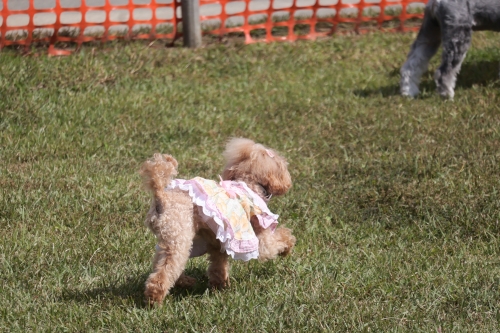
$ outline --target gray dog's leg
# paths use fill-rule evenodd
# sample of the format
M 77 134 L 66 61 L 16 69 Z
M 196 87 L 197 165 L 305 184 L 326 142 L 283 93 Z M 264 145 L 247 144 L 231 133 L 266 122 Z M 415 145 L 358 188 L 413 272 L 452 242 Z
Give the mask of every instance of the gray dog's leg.
M 400 71 L 401 76 L 400 85 L 401 94 L 404 96 L 414 97 L 419 94 L 419 88 L 418 88 L 422 74 L 427 70 L 429 61 L 439 48 L 441 41 L 441 30 L 438 21 L 432 18 L 429 9 L 426 9 L 424 19 L 416 40 L 412 45 L 411 49 L 406 61 Z
M 460 70 L 461 65 L 471 44 L 472 30 L 471 26 L 455 26 L 451 27 L 443 28 L 443 50 L 441 66 L 436 70 L 434 78 L 436 83 L 439 94 L 443 97 L 453 99 L 454 95 L 454 90 L 456 82 L 456 78 Z

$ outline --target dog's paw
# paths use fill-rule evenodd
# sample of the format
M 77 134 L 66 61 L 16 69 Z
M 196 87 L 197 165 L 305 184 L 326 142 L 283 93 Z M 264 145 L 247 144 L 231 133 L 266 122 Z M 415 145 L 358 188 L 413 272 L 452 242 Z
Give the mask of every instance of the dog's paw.
M 287 256 L 291 253 L 294 246 L 292 245 L 288 245 L 290 246 L 285 247 L 282 252 L 281 251 L 278 255 L 282 257 L 286 257 Z
M 153 281 L 148 281 L 146 284 L 146 288 L 144 293 L 146 302 L 148 304 L 151 306 L 160 306 L 166 294 L 165 288 L 163 287 L 161 283 Z
M 196 283 L 197 280 L 195 278 L 182 274 L 176 282 L 175 285 L 176 287 L 187 288 L 193 287 Z
M 292 231 L 290 229 L 286 228 L 280 228 L 276 230 L 277 236 L 276 234 L 277 237 L 283 245 L 278 254 L 278 255 L 283 257 L 289 255 L 292 251 L 293 247 L 295 246 L 296 240 L 295 236 L 292 235 Z
M 230 287 L 230 282 L 228 277 L 226 280 L 212 279 L 209 280 L 209 284 L 211 289 L 214 290 L 222 290 Z

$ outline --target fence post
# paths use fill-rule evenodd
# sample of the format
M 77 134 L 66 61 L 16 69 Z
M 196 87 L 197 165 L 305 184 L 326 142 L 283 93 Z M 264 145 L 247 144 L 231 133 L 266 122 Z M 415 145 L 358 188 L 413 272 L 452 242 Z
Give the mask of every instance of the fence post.
M 199 12 L 199 0 L 181 0 L 182 22 L 182 30 L 183 40 L 184 46 L 194 48 L 200 47 L 202 42 L 201 37 L 200 10 Z

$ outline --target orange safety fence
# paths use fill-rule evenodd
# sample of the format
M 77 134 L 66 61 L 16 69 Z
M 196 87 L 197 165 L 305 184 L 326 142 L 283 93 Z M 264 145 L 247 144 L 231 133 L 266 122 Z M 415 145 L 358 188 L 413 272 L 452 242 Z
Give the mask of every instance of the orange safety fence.
M 35 42 L 44 42 L 49 43 L 49 55 L 64 55 L 72 53 L 66 49 L 56 49 L 56 44 L 60 42 L 67 42 L 76 43 L 78 49 L 83 42 L 94 41 L 107 41 L 122 38 L 149 39 L 174 39 L 178 37 L 178 23 L 181 22 L 180 15 L 180 2 L 172 0 L 50 0 L 2 0 L 2 7 L 0 13 L 2 17 L 0 29 L 0 49 L 9 45 L 23 45 L 28 47 Z
M 202 22 L 213 22 L 205 25 L 208 32 L 220 36 L 233 33 L 244 33 L 246 43 L 252 43 L 258 41 L 294 41 L 300 39 L 313 39 L 339 32 L 348 32 L 363 33 L 373 30 L 396 31 L 413 31 L 418 29 L 420 24 L 414 21 L 423 18 L 423 9 L 428 0 L 280 0 L 252 0 L 200 0 L 201 7 L 218 5 L 220 13 L 215 15 L 201 17 Z M 243 9 L 237 10 L 235 3 L 244 3 Z
M 11 45 L 20 45 L 27 48 L 34 43 L 48 43 L 50 55 L 63 55 L 70 54 L 71 50 L 67 48 L 55 48 L 62 43 L 74 43 L 78 49 L 84 42 L 95 41 L 103 42 L 119 38 L 136 39 L 169 39 L 173 41 L 182 36 L 181 28 L 181 0 L 1 0 L 0 17 L 0 48 Z M 419 29 L 412 20 L 423 18 L 423 7 L 428 0 L 231 0 L 199 0 L 203 33 L 218 36 L 235 34 L 244 35 L 246 43 L 306 39 L 313 39 L 338 32 L 349 31 L 361 33 L 375 29 L 391 31 L 403 31 Z

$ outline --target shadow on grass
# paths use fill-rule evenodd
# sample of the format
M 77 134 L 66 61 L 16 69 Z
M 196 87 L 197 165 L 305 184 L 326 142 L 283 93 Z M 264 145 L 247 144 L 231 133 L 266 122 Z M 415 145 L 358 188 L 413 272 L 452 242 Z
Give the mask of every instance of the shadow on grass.
M 499 77 L 499 61 L 476 61 L 470 60 L 463 64 L 460 72 L 457 78 L 457 88 L 469 88 L 475 85 L 484 86 L 490 85 L 497 82 Z
M 374 88 L 366 89 L 358 89 L 354 90 L 354 94 L 357 96 L 366 98 L 371 97 L 375 95 L 380 95 L 383 97 L 388 97 L 395 96 L 399 95 L 399 83 L 391 85 L 380 87 L 373 89 Z M 399 68 L 394 68 L 386 74 L 390 78 L 396 78 L 399 82 Z M 422 86 L 426 84 L 424 81 L 421 84 Z
M 135 307 L 142 308 L 148 307 L 144 301 L 144 284 L 150 272 L 146 272 L 137 276 L 129 276 L 125 282 L 112 282 L 108 285 L 87 290 L 66 289 L 62 291 L 60 298 L 64 301 L 74 301 L 82 303 L 89 303 L 97 301 L 105 303 L 116 303 L 123 304 L 124 301 L 131 301 Z M 208 287 L 208 280 L 205 276 L 205 271 L 198 268 L 188 269 L 184 273 L 197 279 L 196 285 L 191 288 L 185 288 L 175 287 L 171 289 L 170 294 L 176 302 L 186 297 L 201 295 L 207 291 Z
M 474 86 L 488 86 L 494 84 L 498 84 L 499 78 L 499 61 L 475 61 L 472 59 L 462 65 L 461 70 L 457 78 L 456 89 L 468 89 Z M 380 95 L 384 97 L 396 96 L 399 95 L 399 83 L 391 85 L 385 86 L 373 89 L 358 89 L 354 91 L 354 95 L 361 97 L 372 97 L 375 95 Z M 429 71 L 423 75 L 423 78 L 419 86 L 421 93 L 419 98 L 430 98 L 436 90 L 436 85 L 432 78 L 434 73 Z M 395 68 L 389 72 L 387 76 L 399 80 L 399 68 Z

